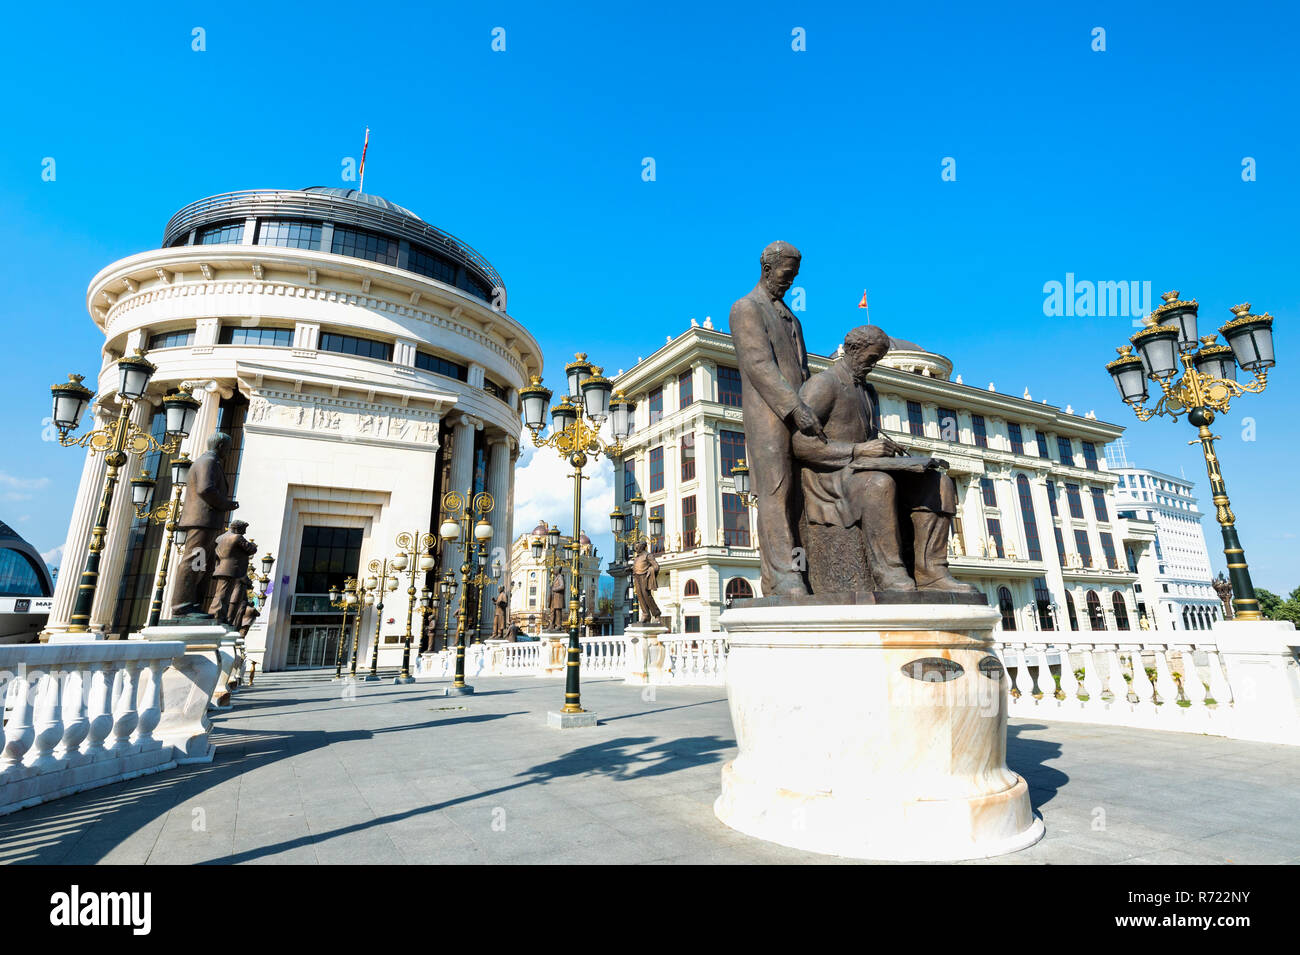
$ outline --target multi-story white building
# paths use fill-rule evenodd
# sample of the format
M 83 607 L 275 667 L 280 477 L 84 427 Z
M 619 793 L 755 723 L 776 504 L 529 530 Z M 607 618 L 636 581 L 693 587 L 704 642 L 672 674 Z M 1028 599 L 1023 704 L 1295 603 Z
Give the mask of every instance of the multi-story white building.
M 1124 428 L 1042 402 L 951 381 L 951 361 L 910 342 L 898 341 L 870 377 L 880 397 L 884 431 L 906 446 L 947 459 L 958 490 L 959 509 L 949 550 L 954 575 L 979 587 L 1002 612 L 1002 629 L 1135 629 L 1139 623 L 1133 587 L 1139 572 L 1124 559 L 1146 560 L 1155 534 L 1150 522 L 1120 518 L 1115 508 L 1115 476 L 1106 469 L 1102 451 Z M 706 323 L 673 339 L 615 380 L 615 388 L 636 401 L 636 430 L 616 468 L 616 504 L 621 510 L 638 491 L 665 520 L 665 535 L 656 545 L 662 570 L 657 601 L 676 632 L 713 631 L 728 599 L 760 594 L 754 515 L 735 493 L 731 470 L 745 455 L 740 381 L 731 337 Z M 626 564 L 616 561 L 609 569 L 615 579 L 615 619 L 621 623 L 628 617 Z M 832 358 L 808 356 L 813 373 L 829 367 Z
M 1154 470 L 1131 467 L 1120 447 L 1108 450 L 1107 458 L 1111 471 L 1117 475 L 1116 504 L 1121 517 L 1152 522 L 1155 530 L 1154 555 L 1149 574 L 1143 574 L 1139 582 L 1138 604 L 1156 629 L 1189 630 L 1208 629 L 1222 617 L 1222 604 L 1213 587 L 1209 555 L 1192 482 Z
M 531 544 L 537 538 L 546 539 L 548 527 L 542 520 L 530 533 L 521 535 L 513 542 L 510 555 L 511 581 L 510 619 L 525 635 L 539 635 L 545 628 L 548 620 L 550 587 L 553 579 L 552 570 L 547 566 L 545 550 L 541 558 L 533 558 Z M 601 572 L 601 557 L 584 530 L 579 537 L 581 549 L 580 566 L 580 593 L 585 594 L 588 616 L 598 617 L 598 591 Z M 567 564 L 563 574 L 567 584 L 570 577 Z M 566 617 L 570 592 L 566 589 Z
M 166 226 L 160 248 L 129 256 L 105 268 L 90 282 L 86 307 L 105 337 L 93 428 L 117 413 L 115 360 L 139 348 L 158 366 L 147 399 L 136 406 L 136 424 L 162 437 L 161 397 L 189 381 L 203 402 L 184 450 L 196 458 L 217 429 L 234 438 L 224 464 L 248 534 L 275 557 L 270 604 L 247 638 L 250 654 L 264 670 L 333 664 L 341 614 L 329 606 L 327 591 L 350 576 L 363 577 L 369 558 L 392 556 L 400 531 L 437 531 L 443 492 L 492 492 L 494 545 L 506 550 L 512 538 L 512 483 L 520 430 L 516 390 L 542 367 L 537 341 L 504 309 L 504 283 L 489 262 L 473 249 L 392 202 L 346 189 L 312 188 L 298 191 L 257 190 L 216 196 L 183 207 Z M 91 627 L 119 636 L 138 629 L 146 618 L 163 536 L 161 527 L 137 519 L 122 488 L 144 468 L 158 477 L 155 501 L 169 499 L 168 459 L 155 454 L 131 462 L 114 500 Z M 66 629 L 104 475 L 104 456 L 87 456 L 46 633 Z M 388 597 L 379 627 L 380 665 L 400 663 L 406 606 L 406 582 Z M 360 630 L 363 661 L 377 632 L 374 609 L 364 611 Z M 429 581 L 461 560 L 442 556 Z M 492 603 L 484 600 L 483 618 L 490 626 Z

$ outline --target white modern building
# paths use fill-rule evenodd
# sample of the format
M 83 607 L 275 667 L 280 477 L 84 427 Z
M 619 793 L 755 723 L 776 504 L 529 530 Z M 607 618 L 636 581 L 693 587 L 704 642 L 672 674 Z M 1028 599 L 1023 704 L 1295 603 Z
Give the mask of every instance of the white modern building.
M 504 282 L 484 256 L 414 213 L 378 197 L 332 187 L 292 191 L 256 190 L 211 197 L 182 208 L 166 226 L 160 246 L 106 266 L 90 283 L 86 307 L 105 338 L 94 413 L 85 427 L 102 426 L 117 410 L 115 359 L 142 348 L 157 366 L 146 401 L 137 404 L 137 425 L 162 436 L 161 398 L 188 381 L 203 403 L 183 450 L 197 458 L 214 430 L 232 435 L 225 470 L 250 537 L 275 558 L 269 606 L 248 636 L 249 652 L 263 670 L 332 665 L 341 622 L 326 593 L 350 576 L 364 576 L 368 560 L 395 554 L 400 531 L 437 532 L 443 493 L 487 490 L 495 496 L 493 545 L 507 550 L 512 539 L 512 483 L 520 429 L 516 390 L 543 365 L 539 346 L 522 324 L 506 312 Z M 144 623 L 155 579 L 163 528 L 137 519 L 121 489 L 113 505 L 91 627 L 121 637 Z M 104 475 L 103 455 L 87 455 L 46 633 L 66 629 Z M 380 665 L 400 662 L 406 583 L 387 600 L 380 628 Z M 143 468 L 158 476 L 155 502 L 169 499 L 168 461 L 155 454 L 129 464 L 121 488 Z M 361 658 L 367 661 L 376 629 L 373 608 L 361 620 Z M 442 556 L 430 579 L 461 561 Z M 482 610 L 490 626 L 491 603 Z
M 1118 516 L 1115 495 L 1116 477 L 1107 470 L 1103 450 L 1124 428 L 1042 402 L 952 380 L 952 362 L 913 343 L 899 340 L 871 376 L 881 400 L 883 428 L 890 436 L 919 452 L 947 458 L 958 490 L 959 509 L 949 550 L 954 575 L 979 587 L 1002 612 L 1002 630 L 1128 630 L 1139 626 L 1135 592 L 1139 561 L 1149 560 L 1155 531 L 1149 522 Z M 665 535 L 654 543 L 662 570 L 657 600 L 675 632 L 712 632 L 728 599 L 761 594 L 754 514 L 735 492 L 731 469 L 745 454 L 740 381 L 731 337 L 705 323 L 677 336 L 615 380 L 615 388 L 637 402 L 635 432 L 621 461 L 616 461 L 616 506 L 627 511 L 626 502 L 638 492 L 665 520 Z M 615 578 L 615 620 L 625 624 L 629 614 L 626 564 L 616 560 L 608 570 Z M 809 355 L 812 373 L 828 368 L 833 358 Z
M 50 572 L 38 551 L 7 524 L 0 520 L 0 644 L 32 642 L 46 622 L 52 603 L 53 584 Z
M 545 549 L 541 558 L 533 557 L 531 543 L 538 538 L 545 540 L 548 530 L 546 523 L 541 520 L 528 534 L 520 535 L 514 542 L 510 553 L 511 589 L 510 619 L 524 634 L 537 636 L 545 629 L 549 616 L 549 596 L 554 570 L 548 565 Z M 598 617 L 599 580 L 601 573 L 601 556 L 584 530 L 579 536 L 581 552 L 579 563 L 580 592 L 585 595 L 588 616 Z M 570 577 L 567 561 L 563 572 L 567 584 Z M 572 596 L 566 588 L 566 620 L 567 616 L 567 601 Z
M 1122 447 L 1108 450 L 1108 461 L 1119 482 L 1116 489 L 1116 504 L 1121 517 L 1151 522 L 1155 528 L 1154 555 L 1149 575 L 1144 573 L 1140 582 L 1139 604 L 1156 630 L 1206 630 L 1222 617 L 1222 604 L 1212 585 L 1212 571 L 1206 542 L 1192 482 L 1154 470 L 1130 467 Z

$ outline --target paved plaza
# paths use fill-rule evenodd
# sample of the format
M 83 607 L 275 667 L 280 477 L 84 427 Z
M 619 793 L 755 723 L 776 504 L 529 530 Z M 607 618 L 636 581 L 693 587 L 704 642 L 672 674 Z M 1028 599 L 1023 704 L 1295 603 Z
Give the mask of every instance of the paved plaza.
M 845 861 L 761 843 L 724 827 L 711 813 L 722 764 L 736 752 L 723 688 L 636 688 L 611 679 L 586 681 L 583 700 L 603 721 L 598 728 L 563 732 L 546 728 L 544 715 L 563 698 L 560 682 L 529 677 L 480 679 L 473 697 L 445 698 L 434 693 L 442 684 L 361 683 L 350 689 L 331 682 L 327 671 L 257 675 L 255 686 L 239 691 L 234 710 L 215 716 L 216 760 L 91 791 L 0 818 L 0 861 L 29 863 L 204 864 L 241 863 L 817 863 Z M 1300 863 L 1300 749 L 1193 735 L 1012 720 L 1008 764 L 1028 780 L 1035 809 L 1044 816 L 1048 835 L 1034 847 L 993 863 Z

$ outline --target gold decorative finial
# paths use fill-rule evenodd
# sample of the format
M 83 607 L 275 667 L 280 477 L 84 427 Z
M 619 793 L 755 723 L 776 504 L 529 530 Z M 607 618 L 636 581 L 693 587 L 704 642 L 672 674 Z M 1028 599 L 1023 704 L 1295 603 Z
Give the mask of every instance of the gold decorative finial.
M 1127 345 L 1116 348 L 1117 353 L 1122 357 L 1129 357 L 1132 352 L 1132 346 Z
M 1250 312 L 1251 305 L 1247 302 L 1229 307 L 1230 311 L 1239 318 L 1248 315 Z
M 1174 290 L 1162 293 L 1162 298 L 1166 303 L 1170 303 L 1176 301 L 1180 294 L 1178 290 Z
M 1217 336 L 1215 335 L 1207 335 L 1199 337 L 1203 346 L 1209 346 L 1214 344 Z
M 1143 317 L 1144 326 L 1148 327 L 1156 326 L 1157 322 L 1154 312 Z
M 576 352 L 575 355 L 575 359 L 579 361 L 586 361 L 587 353 L 583 352 Z

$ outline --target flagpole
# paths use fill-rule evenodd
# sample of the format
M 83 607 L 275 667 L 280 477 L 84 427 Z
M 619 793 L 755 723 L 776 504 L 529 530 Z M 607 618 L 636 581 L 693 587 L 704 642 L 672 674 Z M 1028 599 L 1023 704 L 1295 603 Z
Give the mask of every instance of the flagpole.
M 369 129 L 370 128 L 366 127 L 359 173 L 359 192 L 364 194 L 364 173 L 365 169 L 366 153 L 368 149 Z

